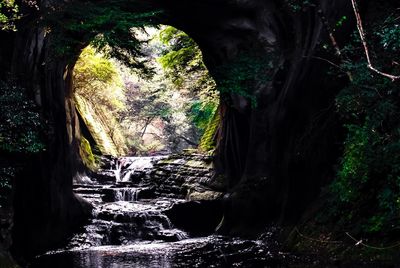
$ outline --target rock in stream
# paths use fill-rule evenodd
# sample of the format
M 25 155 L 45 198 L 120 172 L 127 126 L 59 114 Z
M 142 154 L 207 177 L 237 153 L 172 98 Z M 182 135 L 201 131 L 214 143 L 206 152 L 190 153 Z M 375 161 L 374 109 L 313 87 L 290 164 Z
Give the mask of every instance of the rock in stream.
M 77 180 L 74 186 L 74 192 L 91 203 L 94 207 L 93 216 L 87 224 L 71 237 L 66 246 L 37 257 L 29 267 L 52 267 L 67 268 L 94 267 L 98 268 L 121 267 L 250 267 L 278 267 L 286 257 L 285 253 L 271 251 L 261 240 L 250 240 L 225 237 L 214 234 L 215 228 L 222 219 L 222 193 L 206 186 L 211 179 L 213 170 L 210 158 L 205 156 L 175 156 L 165 157 L 126 157 L 108 160 L 98 172 L 83 180 Z

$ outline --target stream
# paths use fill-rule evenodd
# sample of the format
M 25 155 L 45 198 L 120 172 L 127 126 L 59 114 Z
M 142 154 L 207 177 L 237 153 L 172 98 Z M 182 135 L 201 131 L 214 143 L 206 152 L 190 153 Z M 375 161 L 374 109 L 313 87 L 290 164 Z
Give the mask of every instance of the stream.
M 105 166 L 90 177 L 84 176 L 74 182 L 74 192 L 92 204 L 94 209 L 90 221 L 71 237 L 66 246 L 36 257 L 29 267 L 85 268 L 90 267 L 102 268 L 135 267 L 139 268 L 180 267 L 292 267 L 291 264 L 297 264 L 293 267 L 310 267 L 304 259 L 279 251 L 279 246 L 273 241 L 272 232 L 267 232 L 257 240 L 251 240 L 217 235 L 212 232 L 222 216 L 215 207 L 215 203 L 210 203 L 204 212 L 198 202 L 188 201 L 185 197 L 187 189 L 183 187 L 182 181 L 197 181 L 209 177 L 209 169 L 200 167 L 199 160 L 190 160 L 186 171 L 182 171 L 182 159 L 173 159 L 156 170 L 153 165 L 166 157 L 160 156 L 154 157 L 127 157 L 109 160 Z M 180 180 L 180 184 L 176 185 L 172 183 Z M 161 184 L 155 181 L 162 180 Z

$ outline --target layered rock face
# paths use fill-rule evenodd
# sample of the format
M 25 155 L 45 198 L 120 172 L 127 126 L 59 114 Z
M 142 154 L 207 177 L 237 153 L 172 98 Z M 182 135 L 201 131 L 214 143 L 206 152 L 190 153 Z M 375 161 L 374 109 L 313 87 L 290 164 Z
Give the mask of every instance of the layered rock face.
M 176 0 L 162 1 L 149 1 L 157 9 L 166 10 L 163 23 L 173 25 L 187 32 L 200 46 L 207 66 L 222 91 L 221 122 L 215 160 L 217 173 L 215 182 L 231 194 L 226 200 L 224 221 L 220 228 L 221 232 L 244 234 L 255 232 L 271 221 L 294 222 L 318 194 L 321 186 L 330 176 L 330 170 L 336 156 L 337 127 L 332 104 L 336 93 L 346 81 L 335 81 L 327 75 L 330 65 L 324 59 L 337 62 L 336 55 L 323 47 L 331 46 L 327 28 L 324 23 L 332 25 L 342 16 L 349 14 L 351 1 L 338 0 L 334 1 L 324 0 L 299 12 L 290 7 L 291 1 L 253 0 L 244 1 L 212 0 L 190 1 Z M 74 49 L 76 58 L 52 59 L 52 35 L 40 24 L 35 23 L 40 15 L 24 18 L 24 25 L 16 36 L 5 37 L 9 42 L 1 45 L 1 54 L 7 55 L 14 47 L 14 56 L 1 58 L 1 66 L 12 66 L 11 71 L 32 90 L 42 108 L 44 119 L 47 123 L 47 151 L 32 161 L 24 175 L 17 183 L 15 209 L 14 248 L 18 254 L 27 256 L 32 255 L 60 242 L 73 227 L 87 215 L 87 208 L 72 194 L 72 179 L 81 167 L 77 149 L 79 137 L 79 125 L 71 92 L 71 72 L 80 50 L 88 40 L 84 40 Z M 347 36 L 349 28 L 354 27 L 350 21 L 349 27 L 343 27 L 334 33 L 338 43 Z M 246 78 L 238 77 L 236 70 L 247 71 Z M 50 1 L 56 6 L 64 1 Z
M 37 104 L 41 109 L 41 116 L 46 125 L 44 141 L 46 146 L 46 151 L 38 154 L 29 155 L 24 162 L 25 169 L 15 181 L 13 243 L 12 250 L 14 255 L 21 258 L 21 262 L 53 246 L 57 245 L 67 237 L 73 228 L 80 225 L 90 214 L 90 207 L 72 193 L 72 179 L 78 170 L 82 169 L 81 161 L 78 156 L 79 133 L 79 123 L 71 93 L 72 73 L 73 67 L 70 63 L 72 59 L 53 59 L 51 55 L 51 43 L 43 25 L 37 23 L 38 14 L 27 11 L 28 15 L 20 21 L 21 26 L 15 34 L 0 32 L 1 39 L 5 41 L 0 50 L 2 64 L 8 68 L 2 69 L 1 75 L 2 79 L 10 75 L 18 79 L 19 84 L 29 89 Z M 43 2 L 43 7 L 47 4 Z
M 340 62 L 340 56 L 334 54 L 334 45 L 329 36 L 336 22 L 343 16 L 351 17 L 350 1 L 316 1 L 307 6 L 301 1 L 233 1 L 203 2 L 192 7 L 196 14 L 184 11 L 190 10 L 189 4 L 179 0 L 179 12 L 174 12 L 173 21 L 192 36 L 200 45 L 207 65 L 222 92 L 221 123 L 216 154 L 217 172 L 224 177 L 230 196 L 226 201 L 224 222 L 219 231 L 240 234 L 256 232 L 267 222 L 291 223 L 296 221 L 318 195 L 321 187 L 333 176 L 332 168 L 338 156 L 337 144 L 342 138 L 334 111 L 334 96 L 348 80 L 345 76 L 342 81 L 329 76 L 328 72 L 332 67 L 329 62 Z M 341 44 L 355 25 L 351 19 L 348 23 L 334 32 L 335 43 Z M 234 76 L 239 74 L 245 76 L 243 79 Z
M 213 167 L 212 158 L 208 156 L 198 155 L 173 155 L 161 160 L 155 164 L 154 169 L 151 175 L 157 186 L 157 191 L 163 194 L 174 194 L 176 198 L 185 198 L 189 200 L 214 199 L 222 197 L 221 188 L 212 187 L 211 183 L 213 174 Z
M 214 232 L 215 228 L 222 218 L 221 202 L 222 194 L 209 184 L 213 168 L 210 157 L 199 155 L 173 155 L 169 156 L 131 157 L 112 158 L 97 172 L 74 183 L 74 192 L 92 204 L 94 208 L 92 218 L 86 226 L 76 234 L 67 247 L 83 248 L 90 246 L 135 244 L 142 240 L 178 241 L 187 238 L 187 235 L 206 235 Z

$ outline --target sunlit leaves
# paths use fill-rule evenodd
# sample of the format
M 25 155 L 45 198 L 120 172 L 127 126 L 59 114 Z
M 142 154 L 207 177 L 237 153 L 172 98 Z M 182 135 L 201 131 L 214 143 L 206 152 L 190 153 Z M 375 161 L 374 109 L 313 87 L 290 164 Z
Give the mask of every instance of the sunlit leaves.
M 74 69 L 74 97 L 78 109 L 81 114 L 83 119 L 90 130 L 102 153 L 107 154 L 117 155 L 124 152 L 125 145 L 124 140 L 121 136 L 119 123 L 117 119 L 119 112 L 125 109 L 125 96 L 123 84 L 115 61 L 107 58 L 102 54 L 96 52 L 93 47 L 89 46 L 82 51 Z
M 116 67 L 111 60 L 107 59 L 103 55 L 96 53 L 93 47 L 89 46 L 83 50 L 74 68 L 74 87 L 75 93 L 85 97 L 85 98 L 98 105 L 105 105 L 112 111 L 124 108 L 123 100 L 124 96 L 123 92 L 122 81 L 119 75 Z
M 140 48 L 141 42 L 132 35 L 131 29 L 135 27 L 144 27 L 148 25 L 157 25 L 162 16 L 162 12 L 153 8 L 148 3 L 122 0 L 109 0 L 111 1 L 88 2 L 74 2 L 66 7 L 62 12 L 53 14 L 46 19 L 52 27 L 57 29 L 53 43 L 57 56 L 74 55 L 75 49 L 85 43 L 92 42 L 92 45 L 104 53 L 123 62 L 127 66 L 138 69 L 145 74 L 151 73 L 151 69 L 146 68 L 143 62 L 137 59 L 142 56 Z
M 16 29 L 15 25 L 15 21 L 19 19 L 20 18 L 19 9 L 18 5 L 16 4 L 14 0 L 4 0 L 0 1 L 0 30 L 7 31 L 15 31 Z
M 205 129 L 207 124 L 215 111 L 219 101 L 219 96 L 216 90 L 216 86 L 214 81 L 210 76 L 203 62 L 202 54 L 196 43 L 185 33 L 173 27 L 169 26 L 163 29 L 159 35 L 159 39 L 164 46 L 162 50 L 161 55 L 158 59 L 168 78 L 179 88 L 183 88 L 190 91 L 192 96 L 196 96 L 197 100 L 192 103 L 189 112 L 194 123 L 202 133 Z
M 191 118 L 194 123 L 199 129 L 204 130 L 206 129 L 210 120 L 216 111 L 216 106 L 215 104 L 211 102 L 205 103 L 205 104 L 200 101 L 194 101 L 192 105 L 190 111 Z

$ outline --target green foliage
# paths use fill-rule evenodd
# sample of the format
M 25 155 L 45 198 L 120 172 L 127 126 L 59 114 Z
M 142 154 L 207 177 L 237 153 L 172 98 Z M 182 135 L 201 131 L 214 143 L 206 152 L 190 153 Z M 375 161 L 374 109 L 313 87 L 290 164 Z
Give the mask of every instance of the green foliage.
M 38 110 L 34 102 L 29 98 L 25 89 L 18 86 L 11 82 L 0 81 L 0 150 L 13 153 L 36 153 L 44 150 L 45 147 L 41 140 L 40 135 L 42 128 L 41 120 L 39 116 Z
M 201 51 L 193 39 L 183 32 L 171 26 L 163 28 L 159 35 L 159 39 L 164 46 L 158 59 L 166 75 L 172 82 L 175 86 L 184 90 L 189 91 L 194 98 L 191 104 L 188 112 L 193 124 L 197 127 L 201 135 L 205 130 L 217 107 L 219 99 L 215 83 L 204 64 Z
M 330 188 L 337 197 L 334 201 L 337 215 L 342 218 L 342 223 L 357 224 L 362 231 L 370 233 L 386 231 L 390 231 L 400 227 L 399 223 L 394 225 L 394 220 L 400 216 L 400 102 L 398 96 L 398 84 L 380 75 L 370 71 L 366 66 L 365 59 L 356 55 L 363 55 L 363 51 L 359 44 L 359 39 L 355 33 L 352 40 L 343 51 L 346 57 L 351 59 L 341 66 L 352 75 L 353 81 L 337 95 L 336 106 L 348 130 L 347 138 L 344 145 L 344 152 L 336 178 Z M 377 22 L 375 34 L 369 40 L 374 52 L 379 52 L 380 57 L 373 59 L 377 68 L 393 73 L 399 72 L 396 66 L 387 66 L 392 61 L 397 61 L 398 55 L 390 52 L 394 44 L 388 41 L 396 31 L 396 26 L 391 27 L 392 30 L 384 30 Z M 381 35 L 385 31 L 391 34 Z
M 115 155 L 124 154 L 126 146 L 124 137 L 120 133 L 121 128 L 118 118 L 120 112 L 125 109 L 125 95 L 122 80 L 116 62 L 106 58 L 103 54 L 97 53 L 93 47 L 89 46 L 84 49 L 75 65 L 74 72 L 74 97 L 77 108 L 103 154 L 108 154 Z M 86 150 L 82 150 L 81 155 L 84 162 L 88 167 L 93 167 L 93 161 L 89 158 L 91 153 Z
M 140 48 L 141 43 L 132 33 L 131 29 L 134 27 L 143 27 L 147 25 L 157 25 L 162 16 L 162 12 L 158 10 L 154 10 L 150 5 L 142 1 L 110 0 L 112 1 L 86 2 L 74 2 L 70 4 L 61 12 L 48 17 L 47 19 L 51 28 L 58 29 L 54 34 L 54 38 L 53 43 L 56 56 L 75 56 L 77 49 L 81 48 L 82 44 L 90 42 L 96 48 L 111 57 L 118 59 L 128 66 L 142 70 L 143 74 L 148 74 L 151 72 L 139 58 L 143 55 Z
M 391 52 L 395 52 L 399 50 L 400 48 L 400 25 L 398 21 L 399 17 L 396 17 L 392 15 L 386 19 L 384 24 L 376 33 L 380 38 L 380 43 L 384 48 L 386 51 Z
M 368 179 L 368 166 L 366 154 L 368 153 L 368 136 L 369 138 L 368 128 L 355 125 L 349 125 L 348 128 L 349 132 L 347 141 L 345 142 L 346 147 L 338 175 L 338 180 L 335 182 L 334 187 L 335 192 L 340 193 L 339 197 L 342 202 L 350 202 L 359 197 L 359 192 L 355 191 L 354 188 L 360 188 Z
M 19 11 L 19 7 L 15 2 L 14 0 L 4 0 L 0 1 L 0 30 L 5 31 L 15 31 L 16 29 L 15 25 L 15 21 L 19 19 L 20 17 Z
M 74 68 L 74 87 L 75 93 L 81 95 L 95 105 L 102 105 L 107 107 L 110 111 L 114 111 L 124 107 L 123 101 L 124 97 L 123 92 L 122 82 L 118 72 L 117 68 L 113 62 L 102 55 L 97 53 L 93 47 L 89 46 L 83 50 Z
M 257 86 L 258 83 L 264 83 L 268 81 L 268 78 L 265 74 L 265 69 L 272 66 L 265 56 L 247 54 L 243 53 L 235 58 L 235 59 L 219 67 L 216 71 L 216 76 L 218 83 L 218 90 L 223 94 L 236 94 L 245 97 L 250 100 L 253 108 L 257 107 L 257 99 L 253 92 Z
M 160 32 L 159 39 L 164 46 L 162 52 L 162 56 L 158 58 L 158 60 L 168 76 L 171 78 L 175 85 L 180 86 L 184 83 L 185 77 L 192 72 L 206 72 L 206 69 L 202 60 L 201 52 L 196 43 L 185 33 L 171 26 L 168 26 Z M 197 88 L 201 88 L 200 84 Z M 206 73 L 202 75 L 209 75 Z
M 309 7 L 312 2 L 312 0 L 285 0 L 285 2 L 290 9 L 290 10 L 294 12 L 298 12 L 307 7 Z
M 201 130 L 201 134 L 203 134 L 204 130 L 206 129 L 208 124 L 213 116 L 215 112 L 217 107 L 215 103 L 210 102 L 205 104 L 205 105 L 200 101 L 193 101 L 190 113 L 192 118 L 192 122 Z
M 199 137 L 206 127 L 217 105 L 219 100 L 215 85 L 203 63 L 201 52 L 195 43 L 185 34 L 172 27 L 161 26 L 158 28 L 150 27 L 130 29 L 130 33 L 137 39 L 140 50 L 137 54 L 146 54 L 145 66 L 150 65 L 154 68 L 154 76 L 143 79 L 142 73 L 133 73 L 125 63 L 113 58 L 108 58 L 110 52 L 98 53 L 92 45 L 83 50 L 75 66 L 74 75 L 75 98 L 78 109 L 94 138 L 103 152 L 110 142 L 99 144 L 99 136 L 105 138 L 106 127 L 110 128 L 109 136 L 120 134 L 126 138 L 127 144 L 131 145 L 131 153 L 142 153 L 151 150 L 171 149 L 173 151 L 180 151 L 182 146 L 195 146 L 198 142 Z M 185 57 L 174 57 L 170 55 L 185 55 Z M 106 50 L 111 49 L 108 45 L 104 44 Z M 146 32 L 150 33 L 146 38 Z
M 41 134 L 43 130 L 41 121 L 39 114 L 38 109 L 32 100 L 28 96 L 26 89 L 16 85 L 13 81 L 0 81 L 0 151 L 6 159 L 7 164 L 7 156 L 14 155 L 38 153 L 44 150 L 45 146 L 41 139 Z M 0 167 L 0 207 L 6 206 L 10 206 L 9 201 L 9 197 L 11 193 L 12 182 L 20 168 L 17 167 L 20 163 L 11 162 L 11 164 Z
M 345 22 L 348 19 L 347 16 L 343 16 L 337 21 L 335 26 L 338 27 L 342 27 Z

